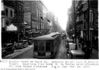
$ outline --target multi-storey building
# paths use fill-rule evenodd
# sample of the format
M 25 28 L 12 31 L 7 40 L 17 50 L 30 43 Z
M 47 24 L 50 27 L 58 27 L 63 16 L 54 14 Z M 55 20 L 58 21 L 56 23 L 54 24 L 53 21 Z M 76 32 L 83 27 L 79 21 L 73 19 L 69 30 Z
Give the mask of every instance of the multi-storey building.
M 2 1 L 4 6 L 4 10 L 2 14 L 2 15 L 4 22 L 2 23 L 5 27 L 7 25 L 6 22 L 9 22 L 11 24 L 12 23 L 18 27 L 18 30 L 21 30 L 23 21 L 23 16 L 24 18 L 23 12 L 24 14 L 23 5 L 23 1 L 21 0 L 4 0 Z
M 98 14 L 97 16 L 98 12 L 98 0 L 78 0 L 80 1 L 76 0 L 75 1 L 77 2 L 73 4 L 75 4 L 75 8 L 74 8 L 76 13 L 75 14 L 76 19 L 75 24 L 76 35 L 77 37 L 75 38 L 80 38 L 78 39 L 83 38 L 84 43 L 86 41 L 87 41 L 90 43 L 86 46 L 95 47 L 93 48 L 98 48 Z
M 76 49 L 79 50 L 83 50 L 85 53 L 86 57 L 90 58 L 91 54 L 95 53 L 97 56 L 96 58 L 98 58 L 98 51 L 97 53 L 98 49 L 98 0 L 73 0 L 72 4 L 73 2 L 72 7 L 73 7 L 72 12 L 69 16 L 69 17 L 72 16 L 72 18 L 69 18 L 73 20 L 71 22 L 69 19 L 69 23 L 68 26 L 70 27 L 66 28 L 69 30 L 66 30 L 70 33 L 73 33 L 74 34 L 74 38 L 76 45 Z M 96 52 L 93 52 L 93 48 L 95 51 Z
M 2 37 L 3 35 L 2 40 L 4 41 L 11 40 L 11 39 L 15 40 L 18 39 L 19 39 L 19 38 L 19 34 L 22 34 L 23 26 L 23 16 L 24 18 L 23 12 L 24 14 L 23 5 L 23 1 L 21 0 L 2 0 L 3 8 L 1 16 L 2 18 L 1 17 L 2 23 Z M 12 35 L 5 34 L 8 33 L 7 28 L 7 26 L 11 25 L 12 24 L 17 27 L 17 29 L 16 33 L 9 33 Z M 18 38 L 14 39 L 16 37 L 18 37 Z M 6 40 L 5 39 L 6 36 Z
M 49 29 L 47 28 L 48 22 L 46 18 L 46 14 L 48 10 L 47 9 L 43 3 L 41 2 L 43 1 L 24 1 L 24 21 L 28 23 L 27 24 L 31 26 L 31 28 L 30 28 L 32 32 L 32 35 L 36 35 L 37 36 L 36 34 L 40 34 L 38 35 L 42 34 L 46 34 L 44 33 L 48 32 Z

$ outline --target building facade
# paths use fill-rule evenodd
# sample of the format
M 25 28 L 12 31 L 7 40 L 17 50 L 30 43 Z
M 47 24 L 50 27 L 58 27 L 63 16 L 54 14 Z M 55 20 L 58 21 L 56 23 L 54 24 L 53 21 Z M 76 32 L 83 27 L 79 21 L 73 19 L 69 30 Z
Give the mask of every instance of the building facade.
M 33 35 L 40 34 L 38 35 L 46 34 L 48 31 L 49 30 L 47 26 L 48 26 L 48 22 L 46 18 L 46 14 L 48 10 L 44 4 L 43 5 L 42 1 L 24 1 L 24 21 L 28 23 L 27 24 L 31 26 L 31 29 L 30 27 L 32 34 Z
M 94 47 L 92 48 L 98 49 L 98 14 L 97 16 L 98 12 L 98 0 L 78 0 L 80 1 L 76 0 L 78 1 L 75 3 L 75 11 L 76 11 L 75 15 L 76 19 L 75 24 L 76 38 L 80 39 L 81 37 L 83 40 L 83 42 L 89 42 L 89 44 L 87 46 L 91 48 Z
M 23 26 L 23 19 L 24 15 L 23 12 L 24 14 L 23 5 L 23 1 L 21 0 L 2 0 L 2 4 L 3 8 L 1 14 L 1 19 L 2 23 L 1 21 L 2 25 L 2 39 L 3 41 L 12 40 L 13 40 L 14 43 L 14 39 L 16 42 L 19 38 L 20 37 L 19 34 L 22 34 Z M 14 33 L 14 30 L 13 32 L 9 31 L 9 32 L 7 30 L 7 26 L 11 25 L 12 24 L 17 27 L 17 29 Z M 9 34 L 8 36 L 6 33 L 10 33 Z M 6 40 L 5 39 L 6 36 Z M 11 41 L 7 41 L 9 42 Z
M 3 0 L 2 3 L 3 1 L 4 9 L 2 15 L 4 23 L 3 21 L 2 25 L 3 23 L 3 27 L 5 27 L 7 25 L 6 22 L 9 22 L 10 25 L 12 23 L 17 26 L 19 31 L 23 29 L 20 28 L 22 28 L 22 24 L 24 19 L 23 20 L 24 15 L 23 12 L 24 14 L 23 5 L 23 1 L 21 0 Z

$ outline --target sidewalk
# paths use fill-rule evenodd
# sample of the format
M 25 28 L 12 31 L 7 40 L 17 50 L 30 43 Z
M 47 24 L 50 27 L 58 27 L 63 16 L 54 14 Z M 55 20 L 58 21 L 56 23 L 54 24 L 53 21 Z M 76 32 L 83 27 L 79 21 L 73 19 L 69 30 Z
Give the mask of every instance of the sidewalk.
M 19 55 L 20 55 L 25 52 L 32 48 L 33 47 L 33 43 L 32 45 L 30 45 L 27 47 L 22 49 L 16 50 L 14 50 L 14 53 L 10 54 L 3 58 L 4 59 L 12 59 L 18 56 Z
M 98 55 L 99 55 L 97 50 L 95 49 L 93 49 L 92 52 L 92 57 L 91 55 L 90 59 L 98 59 Z

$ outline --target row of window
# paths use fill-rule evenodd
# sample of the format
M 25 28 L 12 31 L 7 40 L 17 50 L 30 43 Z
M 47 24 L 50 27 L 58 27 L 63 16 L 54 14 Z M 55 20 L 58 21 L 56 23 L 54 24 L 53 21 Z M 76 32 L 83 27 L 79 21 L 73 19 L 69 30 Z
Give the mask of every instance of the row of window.
M 12 18 L 14 17 L 14 9 L 9 7 L 6 7 L 5 5 L 5 16 Z
M 32 27 L 38 29 L 49 29 L 46 27 L 49 27 L 44 24 L 46 23 L 39 23 L 32 21 Z

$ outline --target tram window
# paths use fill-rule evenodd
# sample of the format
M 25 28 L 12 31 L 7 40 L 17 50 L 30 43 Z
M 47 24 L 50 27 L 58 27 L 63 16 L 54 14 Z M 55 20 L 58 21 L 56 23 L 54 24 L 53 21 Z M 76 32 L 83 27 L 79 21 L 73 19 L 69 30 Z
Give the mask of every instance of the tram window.
M 38 51 L 38 44 L 35 40 L 34 47 L 34 51 Z
M 44 43 L 44 41 L 39 41 L 39 46 L 38 47 L 39 51 L 44 51 L 44 46 L 45 48 Z
M 6 16 L 8 16 L 8 8 L 6 8 L 5 11 Z
M 50 51 L 51 47 L 51 41 L 47 41 L 46 44 L 46 51 Z

